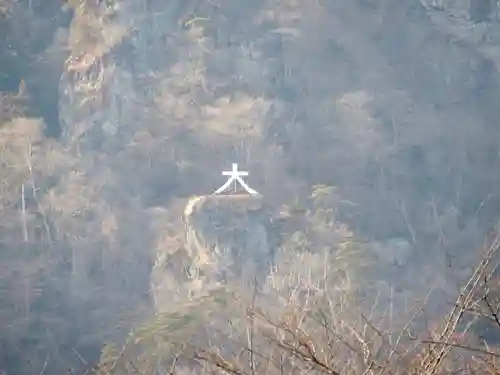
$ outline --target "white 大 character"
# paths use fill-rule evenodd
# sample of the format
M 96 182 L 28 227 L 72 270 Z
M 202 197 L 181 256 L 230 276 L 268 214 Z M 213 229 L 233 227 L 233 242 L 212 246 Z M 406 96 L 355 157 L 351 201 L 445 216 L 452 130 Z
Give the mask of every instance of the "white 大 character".
M 242 176 L 248 176 L 248 171 L 238 171 L 238 167 L 237 163 L 232 163 L 232 171 L 222 171 L 222 175 L 230 177 L 227 182 L 214 192 L 214 194 L 219 194 L 224 191 L 230 186 L 232 182 L 238 182 L 245 190 L 245 191 L 251 195 L 258 195 L 259 193 L 247 185 L 242 178 Z

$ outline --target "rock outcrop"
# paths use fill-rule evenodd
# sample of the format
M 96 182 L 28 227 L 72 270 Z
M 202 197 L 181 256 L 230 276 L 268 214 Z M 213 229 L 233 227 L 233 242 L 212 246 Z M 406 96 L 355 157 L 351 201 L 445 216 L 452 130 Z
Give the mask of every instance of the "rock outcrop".
M 186 250 L 192 262 L 192 270 L 201 276 L 223 281 L 230 277 L 238 276 L 247 279 L 262 279 L 267 273 L 272 262 L 273 255 L 276 244 L 273 240 L 272 224 L 266 210 L 261 196 L 235 195 L 197 196 L 189 200 L 186 206 L 183 217 L 186 230 Z
M 208 293 L 212 289 L 217 289 L 226 283 L 251 284 L 256 279 L 261 286 L 268 274 L 280 241 L 279 232 L 261 196 L 235 195 L 194 196 L 185 204 L 183 216 L 184 228 L 184 236 L 177 236 L 181 229 L 176 225 L 165 232 L 169 240 L 161 239 L 157 249 L 156 259 L 151 276 L 151 288 L 156 311 L 163 311 L 173 304 L 184 301 L 192 296 Z M 163 219 L 171 224 L 173 217 Z

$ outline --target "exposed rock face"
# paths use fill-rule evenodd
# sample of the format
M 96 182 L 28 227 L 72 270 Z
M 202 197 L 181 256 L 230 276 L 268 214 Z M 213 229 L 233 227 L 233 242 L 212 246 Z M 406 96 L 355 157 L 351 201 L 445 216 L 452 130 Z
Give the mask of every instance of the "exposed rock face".
M 260 196 L 234 195 L 215 195 L 209 196 L 194 197 L 187 203 L 184 213 L 184 221 L 186 228 L 186 249 L 192 261 L 192 270 L 206 277 L 213 277 L 219 281 L 235 275 L 252 279 L 256 277 L 260 281 L 267 273 L 271 264 L 276 243 L 272 238 L 273 234 L 271 222 Z
M 188 300 L 193 296 L 205 295 L 213 289 L 217 289 L 226 282 L 231 282 L 251 284 L 256 278 L 260 286 L 264 282 L 274 258 L 279 242 L 278 230 L 270 217 L 261 197 L 242 195 L 213 195 L 192 197 L 184 207 L 183 221 L 185 229 L 184 237 L 170 237 L 175 233 L 179 233 L 179 227 L 167 229 L 169 240 L 163 239 L 157 249 L 156 259 L 151 276 L 151 290 L 156 311 L 166 311 L 172 304 Z M 173 217 L 164 217 L 165 222 L 172 222 Z

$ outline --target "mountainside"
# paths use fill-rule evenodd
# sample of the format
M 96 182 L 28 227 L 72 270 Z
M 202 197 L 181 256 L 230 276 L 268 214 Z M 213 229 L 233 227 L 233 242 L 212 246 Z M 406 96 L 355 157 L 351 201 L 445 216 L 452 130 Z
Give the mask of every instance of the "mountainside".
M 500 214 L 500 105 L 500 38 L 499 3 L 488 0 L 314 0 L 105 0 L 0 0 L 0 371 L 10 375 L 83 373 L 99 363 L 106 375 L 168 373 L 177 351 L 184 354 L 184 373 L 195 372 L 193 345 L 220 349 L 242 374 L 339 372 L 332 363 L 349 364 L 347 374 L 367 374 L 376 367 L 375 359 L 395 367 L 393 373 L 413 373 L 446 374 L 484 350 L 494 350 L 496 282 L 495 256 L 484 262 L 485 247 L 494 245 Z M 494 332 L 488 339 L 488 349 L 474 330 L 466 343 L 481 346 L 481 350 L 436 364 L 441 344 L 421 344 L 415 351 L 415 336 L 450 341 L 468 324 L 482 324 Z M 219 173 L 235 162 L 249 171 L 249 182 L 262 196 L 209 195 L 225 182 Z M 319 341 L 314 346 L 339 355 L 335 358 L 312 358 L 309 341 L 283 343 L 301 329 Z M 408 362 L 390 352 L 397 341 L 412 360 Z M 337 333 L 357 354 L 333 343 Z M 425 302 L 426 317 L 415 318 L 415 310 Z M 298 346 L 310 361 L 296 360 Z M 257 352 L 277 357 L 256 360 Z M 492 362 L 485 356 L 480 373 Z M 462 286 L 475 290 L 463 295 Z

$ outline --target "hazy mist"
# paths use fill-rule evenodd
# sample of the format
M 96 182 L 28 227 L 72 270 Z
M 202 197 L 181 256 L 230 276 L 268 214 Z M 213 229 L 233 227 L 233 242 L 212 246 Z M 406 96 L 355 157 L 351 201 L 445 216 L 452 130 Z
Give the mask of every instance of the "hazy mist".
M 497 227 L 500 210 L 500 30 L 498 2 L 489 0 L 307 0 L 67 0 L 0 0 L 0 375 L 81 373 L 116 374 L 165 374 L 179 356 L 179 374 L 200 373 L 194 348 L 220 347 L 223 354 L 249 344 L 243 316 L 257 305 L 271 319 L 325 309 L 332 325 L 350 334 L 369 317 L 389 338 L 374 357 L 387 354 L 420 303 L 427 307 L 411 328 L 416 335 L 440 325 L 483 255 L 481 250 Z M 236 163 L 250 174 L 245 180 L 262 195 L 258 200 L 198 198 L 211 195 L 226 180 L 220 173 Z M 500 336 L 462 314 L 456 330 L 471 326 L 475 343 L 496 345 Z M 369 362 L 339 358 L 360 370 L 342 370 L 342 374 L 363 374 Z M 234 374 L 260 373 L 252 359 Z M 304 373 L 291 358 L 281 364 L 292 374 Z M 268 341 L 255 339 L 255 349 L 268 354 Z M 318 363 L 306 371 L 334 374 Z M 426 357 L 432 364 L 433 374 L 450 374 Z M 310 327 L 312 337 L 324 336 Z

